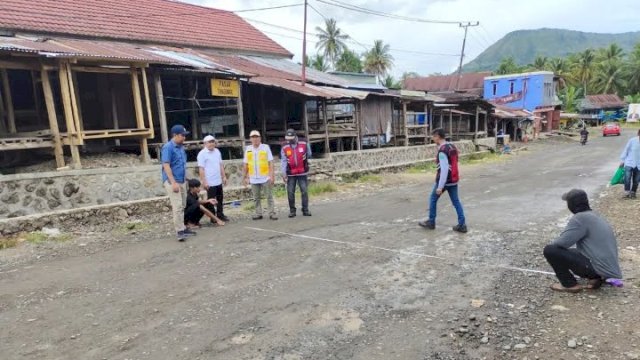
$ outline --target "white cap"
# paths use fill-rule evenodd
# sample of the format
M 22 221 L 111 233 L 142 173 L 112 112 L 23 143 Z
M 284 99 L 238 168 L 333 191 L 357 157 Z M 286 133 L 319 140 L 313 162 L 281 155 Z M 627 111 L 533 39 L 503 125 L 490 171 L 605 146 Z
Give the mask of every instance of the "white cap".
M 254 130 L 250 132 L 250 137 L 255 137 L 253 136 L 260 137 L 261 137 L 260 132 L 256 130 Z
M 215 137 L 211 135 L 207 135 L 203 140 L 204 143 L 209 142 L 216 141 Z

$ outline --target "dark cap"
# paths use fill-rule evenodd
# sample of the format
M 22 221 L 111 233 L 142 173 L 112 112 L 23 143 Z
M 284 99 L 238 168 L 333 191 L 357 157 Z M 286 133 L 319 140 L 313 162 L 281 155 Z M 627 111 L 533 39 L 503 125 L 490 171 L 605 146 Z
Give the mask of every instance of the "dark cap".
M 294 129 L 289 129 L 286 131 L 285 138 L 285 139 L 290 140 L 290 139 L 294 139 L 297 135 Z
M 575 201 L 579 202 L 586 201 L 588 202 L 588 197 L 587 193 L 583 190 L 579 189 L 573 189 L 568 192 L 563 194 L 562 196 L 562 200 L 567 201 Z
M 177 124 L 179 125 L 174 125 L 171 129 L 171 134 L 174 135 L 179 135 L 177 134 L 183 135 L 187 135 L 191 132 L 188 132 L 184 126 Z

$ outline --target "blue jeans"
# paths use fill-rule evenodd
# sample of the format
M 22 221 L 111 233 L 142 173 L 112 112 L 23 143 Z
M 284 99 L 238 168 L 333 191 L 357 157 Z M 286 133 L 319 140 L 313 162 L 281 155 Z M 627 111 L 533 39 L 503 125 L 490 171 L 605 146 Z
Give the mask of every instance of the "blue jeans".
M 450 186 L 445 186 L 444 191 L 448 193 L 452 203 L 456 211 L 459 225 L 465 225 L 466 223 L 464 212 L 462 205 L 459 199 L 458 192 L 458 185 L 454 185 Z M 436 192 L 437 188 L 437 184 L 435 184 L 430 199 L 429 216 L 429 220 L 435 224 L 436 217 L 437 213 L 437 203 L 440 197 Z
M 635 193 L 637 192 L 640 180 L 640 171 L 637 167 L 633 168 L 634 167 L 627 166 L 625 169 L 625 177 L 624 190 L 627 192 L 631 192 Z

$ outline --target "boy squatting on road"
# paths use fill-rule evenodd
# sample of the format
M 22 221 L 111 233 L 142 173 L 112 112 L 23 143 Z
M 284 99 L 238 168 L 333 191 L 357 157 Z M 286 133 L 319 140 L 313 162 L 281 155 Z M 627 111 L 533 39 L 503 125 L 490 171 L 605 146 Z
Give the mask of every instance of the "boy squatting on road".
M 189 228 L 200 228 L 200 221 L 203 216 L 207 216 L 210 220 L 220 226 L 224 226 L 225 222 L 218 218 L 215 214 L 205 207 L 207 205 L 211 205 L 215 206 L 217 204 L 217 200 L 213 199 L 200 199 L 199 195 L 201 190 L 201 184 L 199 180 L 195 179 L 189 179 L 188 184 L 189 190 L 186 201 L 186 205 L 184 213 L 184 223 Z

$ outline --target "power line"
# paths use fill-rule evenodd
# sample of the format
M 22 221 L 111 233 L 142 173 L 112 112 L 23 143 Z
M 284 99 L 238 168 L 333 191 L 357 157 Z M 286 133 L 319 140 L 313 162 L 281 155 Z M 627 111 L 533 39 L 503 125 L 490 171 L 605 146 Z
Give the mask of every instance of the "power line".
M 312 9 L 326 21 L 329 19 L 325 16 L 312 5 L 310 4 L 307 5 Z
M 393 48 L 390 48 L 391 51 L 409 53 L 421 55 L 438 56 L 453 56 L 457 57 L 460 54 L 442 53 L 426 52 L 414 50 L 409 50 Z M 245 20 L 251 21 L 268 26 L 270 26 L 288 31 L 294 32 L 302 34 L 303 31 L 295 29 L 280 25 L 265 22 L 259 20 L 251 19 L 244 17 Z M 345 41 L 350 43 L 355 44 L 362 46 L 365 50 L 369 50 L 369 47 L 351 37 Z M 320 34 L 308 32 L 309 35 L 317 36 Z M 302 40 L 300 37 L 296 39 Z M 268 32 L 263 30 L 263 32 L 268 33 Z
M 425 19 L 413 17 L 404 16 L 378 11 L 354 5 L 349 4 L 336 0 L 317 0 L 318 2 L 337 7 L 357 12 L 383 17 L 399 20 L 424 23 L 441 24 L 460 24 L 462 21 L 455 21 L 435 20 Z
M 238 10 L 230 11 L 234 13 L 249 12 L 258 11 L 271 10 L 278 9 L 295 7 L 302 6 L 305 4 L 303 3 L 297 3 L 299 4 L 294 4 L 278 6 L 261 8 L 250 9 Z

